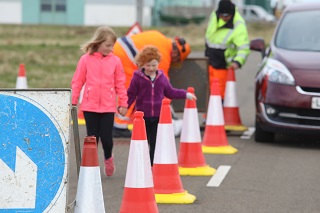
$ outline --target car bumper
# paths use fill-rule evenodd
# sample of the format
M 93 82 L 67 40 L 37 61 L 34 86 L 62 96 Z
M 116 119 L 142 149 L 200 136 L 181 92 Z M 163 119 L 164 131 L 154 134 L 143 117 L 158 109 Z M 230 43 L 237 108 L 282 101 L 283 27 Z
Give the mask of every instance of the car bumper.
M 262 129 L 266 131 L 275 132 L 295 133 L 318 134 L 320 135 L 320 109 L 314 109 L 311 107 L 312 97 L 319 97 L 319 93 L 309 93 L 304 91 L 299 87 L 292 87 L 277 85 L 272 85 L 272 87 L 269 87 L 267 92 L 266 99 L 258 100 L 257 105 L 257 121 Z

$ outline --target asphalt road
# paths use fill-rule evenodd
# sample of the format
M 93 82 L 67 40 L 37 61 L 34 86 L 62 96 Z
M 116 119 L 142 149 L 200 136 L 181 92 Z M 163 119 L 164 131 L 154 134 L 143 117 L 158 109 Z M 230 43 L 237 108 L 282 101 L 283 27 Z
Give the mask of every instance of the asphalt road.
M 278 135 L 275 143 L 257 143 L 253 140 L 254 126 L 254 78 L 260 58 L 258 53 L 252 52 L 246 64 L 241 70 L 236 71 L 237 85 L 237 94 L 241 118 L 244 125 L 250 128 L 252 132 L 244 137 L 241 133 L 227 133 L 229 144 L 238 149 L 238 153 L 229 155 L 215 154 L 205 154 L 206 163 L 216 169 L 219 174 L 225 169 L 230 168 L 219 186 L 206 187 L 212 177 L 208 176 L 201 177 L 181 176 L 184 189 L 196 196 L 196 201 L 191 204 L 158 204 L 159 211 L 165 213 L 177 212 L 182 213 L 211 213 L 215 212 L 223 213 L 320 213 L 320 188 L 319 184 L 320 172 L 320 142 L 319 138 Z M 116 172 L 113 177 L 105 177 L 101 166 L 101 176 L 104 200 L 106 212 L 113 213 L 119 212 L 122 200 L 128 155 L 130 147 L 130 139 L 115 139 L 114 152 L 115 156 Z M 77 189 L 77 174 L 74 144 L 70 146 L 69 166 L 68 203 L 72 202 L 75 198 Z M 81 145 L 85 136 L 85 126 L 79 126 Z M 102 149 L 99 145 L 99 155 L 100 165 L 103 165 Z M 179 146 L 179 138 L 176 138 L 177 151 Z M 72 208 L 67 212 L 73 212 Z

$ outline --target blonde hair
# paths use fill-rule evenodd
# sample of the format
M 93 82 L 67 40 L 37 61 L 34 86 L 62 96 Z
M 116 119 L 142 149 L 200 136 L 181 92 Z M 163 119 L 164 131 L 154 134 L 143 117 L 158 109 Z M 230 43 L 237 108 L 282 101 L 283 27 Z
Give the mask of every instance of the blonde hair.
M 151 45 L 147 45 L 149 46 L 146 46 L 136 55 L 135 60 L 138 67 L 140 68 L 145 64 L 155 59 L 155 61 L 156 59 L 159 63 L 161 59 L 161 55 L 157 47 Z
M 92 54 L 97 51 L 100 44 L 107 40 L 110 37 L 115 44 L 117 37 L 115 31 L 111 28 L 107 26 L 102 26 L 98 28 L 97 29 L 92 38 L 81 46 L 81 50 L 86 53 L 89 52 L 89 54 Z

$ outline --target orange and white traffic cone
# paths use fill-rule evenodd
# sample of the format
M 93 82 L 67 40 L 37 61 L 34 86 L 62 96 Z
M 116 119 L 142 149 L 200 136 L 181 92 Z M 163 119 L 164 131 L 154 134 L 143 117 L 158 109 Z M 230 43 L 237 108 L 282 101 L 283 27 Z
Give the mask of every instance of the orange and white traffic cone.
M 211 176 L 217 171 L 214 169 L 207 165 L 202 150 L 200 129 L 198 112 L 195 100 L 190 100 L 186 99 L 183 117 L 182 130 L 181 129 L 180 146 L 178 155 L 178 159 L 179 171 L 180 175 L 201 176 Z M 189 87 L 187 92 L 194 94 L 194 87 Z
M 142 212 L 155 213 L 159 212 L 158 209 L 155 198 L 154 190 L 154 186 L 152 176 L 151 164 L 149 155 L 149 151 L 146 133 L 145 122 L 143 118 L 144 113 L 140 111 L 136 111 L 134 114 L 133 128 L 128 159 L 124 191 L 122 203 L 120 209 L 120 213 L 140 213 Z
M 82 158 L 82 161 L 80 169 L 78 184 L 76 198 L 76 203 L 74 213 L 80 213 L 95 212 L 104 213 L 105 211 L 104 201 L 101 181 L 100 168 L 98 159 L 98 155 L 96 139 L 94 136 L 85 137 L 84 142 Z
M 27 80 L 25 66 L 24 64 L 20 64 L 19 66 L 19 70 L 18 75 L 16 82 L 16 89 L 28 89 Z
M 84 85 L 80 93 L 78 106 L 79 106 L 78 109 L 78 125 L 85 125 L 85 121 L 83 112 L 80 108 L 80 107 L 82 100 L 84 91 L 84 87 L 85 87 Z
M 223 110 L 221 96 L 219 90 L 219 81 L 215 78 L 212 82 L 208 108 L 207 117 L 202 146 L 202 150 L 204 153 L 215 154 L 233 154 L 237 153 L 237 149 L 229 145 L 228 142 L 224 126 Z
M 85 125 L 85 121 L 83 112 L 80 108 L 79 106 L 78 111 L 78 125 Z
M 247 131 L 248 129 L 247 127 L 242 124 L 240 117 L 238 103 L 236 95 L 236 82 L 234 70 L 235 69 L 229 68 L 227 78 L 225 93 L 224 98 L 223 108 L 225 124 L 225 130 L 234 131 Z
M 153 166 L 153 175 L 155 195 L 157 203 L 167 203 L 188 204 L 193 203 L 197 198 L 193 195 L 189 194 L 187 191 L 183 189 L 178 167 L 177 156 L 174 132 L 172 121 L 170 106 L 170 100 L 166 98 L 163 99 L 157 133 L 155 153 L 154 157 Z

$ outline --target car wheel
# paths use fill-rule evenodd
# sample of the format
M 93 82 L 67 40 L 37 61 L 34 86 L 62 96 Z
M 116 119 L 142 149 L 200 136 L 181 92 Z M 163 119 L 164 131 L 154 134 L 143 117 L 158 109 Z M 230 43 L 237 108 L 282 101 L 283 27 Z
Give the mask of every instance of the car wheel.
M 275 137 L 275 133 L 271 132 L 264 131 L 259 125 L 259 124 L 256 120 L 255 122 L 255 140 L 256 142 L 260 142 L 264 143 L 267 142 L 273 142 Z

